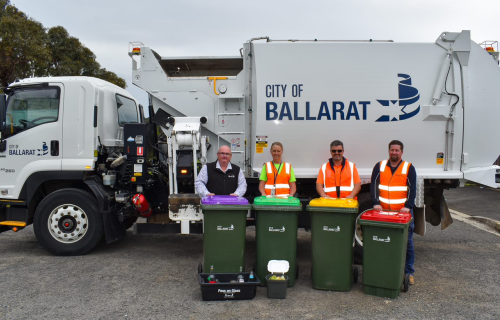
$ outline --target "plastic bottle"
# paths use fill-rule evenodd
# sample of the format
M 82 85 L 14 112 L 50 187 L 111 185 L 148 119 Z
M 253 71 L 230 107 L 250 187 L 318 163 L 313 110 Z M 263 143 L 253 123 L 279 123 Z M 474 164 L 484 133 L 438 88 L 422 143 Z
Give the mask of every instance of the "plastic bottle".
M 210 268 L 210 273 L 207 279 L 209 283 L 216 283 L 216 281 L 215 277 L 213 273 L 213 264 Z
M 242 267 L 240 265 L 240 273 L 237 277 L 238 282 L 244 282 L 244 278 L 242 274 L 241 275 L 242 271 Z
M 253 282 L 255 279 L 253 272 L 252 270 L 249 276 L 249 282 Z

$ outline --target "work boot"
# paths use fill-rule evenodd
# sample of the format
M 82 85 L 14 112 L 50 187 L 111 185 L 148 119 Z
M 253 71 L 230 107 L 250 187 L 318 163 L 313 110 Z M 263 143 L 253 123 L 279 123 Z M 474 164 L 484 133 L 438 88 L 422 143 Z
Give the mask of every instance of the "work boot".
M 412 285 L 413 285 L 415 281 L 414 280 L 414 276 L 413 275 L 409 275 L 409 284 Z

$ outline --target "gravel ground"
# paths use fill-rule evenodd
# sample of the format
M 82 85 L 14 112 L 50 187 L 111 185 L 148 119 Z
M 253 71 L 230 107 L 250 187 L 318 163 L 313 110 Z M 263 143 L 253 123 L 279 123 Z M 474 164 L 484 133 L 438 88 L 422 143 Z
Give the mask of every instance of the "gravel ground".
M 451 319 L 499 319 L 498 300 L 500 296 L 500 282 L 498 268 L 500 260 L 500 237 L 483 231 L 457 220 L 451 227 L 443 231 L 429 225 L 426 237 L 415 236 L 416 262 L 416 284 L 395 300 L 364 295 L 360 271 L 360 283 L 354 285 L 350 292 L 342 293 L 315 290 L 311 288 L 310 269 L 310 233 L 299 229 L 298 256 L 300 275 L 295 287 L 289 289 L 285 300 L 267 299 L 265 288 L 258 288 L 254 300 L 205 302 L 201 300 L 200 288 L 196 276 L 197 265 L 202 259 L 202 235 L 133 235 L 130 230 L 127 237 L 110 246 L 102 244 L 85 256 L 71 257 L 58 257 L 50 255 L 38 244 L 31 226 L 17 233 L 9 232 L 0 234 L 0 281 L 3 291 L 0 297 L 0 319 L 283 319 L 411 319 L 436 318 Z M 250 269 L 255 258 L 255 233 L 253 228 L 247 228 L 247 255 L 246 268 Z

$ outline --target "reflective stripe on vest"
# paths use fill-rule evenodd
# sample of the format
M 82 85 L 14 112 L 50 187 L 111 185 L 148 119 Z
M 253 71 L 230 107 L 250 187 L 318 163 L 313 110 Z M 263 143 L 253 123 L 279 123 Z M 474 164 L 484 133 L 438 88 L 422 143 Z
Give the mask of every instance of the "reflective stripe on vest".
M 266 165 L 267 176 L 267 180 L 265 186 L 265 190 L 267 195 L 271 195 L 271 190 L 276 190 L 275 194 L 278 195 L 285 194 L 289 194 L 290 188 L 289 181 L 291 177 L 291 166 L 289 163 L 283 162 L 283 166 L 276 177 L 276 185 L 274 185 L 274 178 L 275 170 L 273 170 L 274 164 L 271 162 L 267 162 Z
M 268 173 L 272 174 L 273 172 L 273 168 L 272 170 L 273 164 L 272 162 L 268 162 L 267 164 L 266 162 L 267 173 Z M 288 163 L 284 163 L 285 165 L 285 170 L 286 174 L 290 174 L 290 164 Z
M 384 209 L 399 210 L 403 208 L 408 198 L 409 193 L 407 185 L 408 173 L 408 169 L 411 163 L 404 161 L 400 164 L 393 174 L 391 169 L 386 170 L 388 160 L 384 160 L 380 162 L 380 181 L 378 186 L 379 192 L 379 200 L 383 208 Z
M 381 197 L 379 197 L 380 202 L 382 202 L 390 205 L 391 204 L 403 204 L 405 203 L 407 199 L 388 199 Z
M 326 163 L 322 165 L 324 189 L 325 193 L 331 192 L 335 192 L 337 190 L 336 186 L 332 187 L 326 187 L 326 173 L 327 165 L 329 165 L 328 161 L 327 163 Z M 347 162 L 349 163 L 350 173 L 351 173 L 350 186 L 340 186 L 340 191 L 352 191 L 354 188 L 353 176 L 354 176 L 353 172 L 353 168 L 354 164 L 351 162 Z M 334 181 L 335 186 L 336 185 L 336 181 Z M 342 183 L 342 181 L 339 182 Z

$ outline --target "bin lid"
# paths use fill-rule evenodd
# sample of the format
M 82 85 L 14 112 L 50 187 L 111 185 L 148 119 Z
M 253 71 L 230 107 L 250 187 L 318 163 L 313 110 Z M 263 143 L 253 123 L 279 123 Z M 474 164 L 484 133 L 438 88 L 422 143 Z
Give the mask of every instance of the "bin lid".
M 360 219 L 365 220 L 387 222 L 405 224 L 409 222 L 412 218 L 411 213 L 403 213 L 396 211 L 384 211 L 368 210 L 362 214 Z
M 268 263 L 267 267 L 269 272 L 274 273 L 285 273 L 289 271 L 289 262 L 286 260 L 270 260 Z
M 291 197 L 269 196 L 259 196 L 261 197 L 256 197 L 254 200 L 254 205 L 261 206 L 300 206 L 300 200 L 297 198 Z
M 203 205 L 247 205 L 249 204 L 247 199 L 242 197 L 233 196 L 227 195 L 217 195 L 213 196 L 208 196 L 201 201 Z
M 344 208 L 358 208 L 358 201 L 354 199 L 345 199 L 329 198 L 319 197 L 321 198 L 317 198 L 310 201 L 309 206 L 314 207 L 323 207 Z

